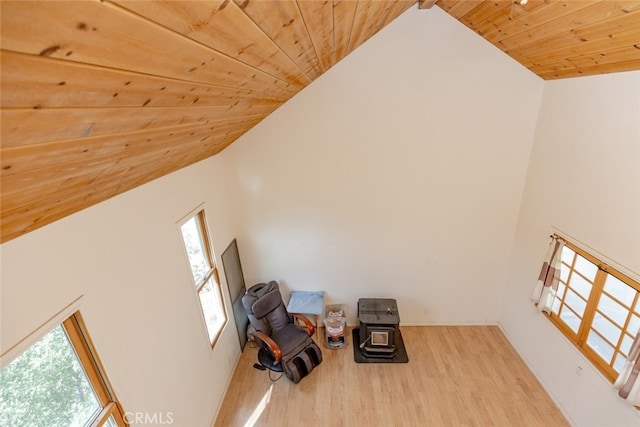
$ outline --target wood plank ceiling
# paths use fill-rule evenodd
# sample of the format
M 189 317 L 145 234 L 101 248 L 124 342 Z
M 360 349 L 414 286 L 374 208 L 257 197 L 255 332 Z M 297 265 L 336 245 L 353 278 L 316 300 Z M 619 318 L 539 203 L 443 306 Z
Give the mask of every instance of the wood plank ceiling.
M 416 0 L 280 0 L 137 1 L 117 0 L 45 1 L 1 1 L 1 11 L 1 193 L 1 242 L 7 241 L 159 177 L 215 155 L 414 4 Z M 439 6 L 545 79 L 598 73 L 640 69 L 640 38 L 639 17 L 640 1 L 530 1 L 525 6 L 508 1 L 436 1 Z
M 2 66 L 1 241 L 4 242 L 183 167 L 216 154 L 414 4 L 416 0 L 370 1 L 261 1 L 254 0 L 162 1 L 44 1 L 1 1 Z
M 545 80 L 635 70 L 640 69 L 640 1 L 623 1 L 607 0 L 601 1 L 570 0 L 566 1 L 548 0 L 530 0 L 520 5 L 520 0 L 508 1 L 470 1 L 438 0 L 437 4 L 451 15 Z

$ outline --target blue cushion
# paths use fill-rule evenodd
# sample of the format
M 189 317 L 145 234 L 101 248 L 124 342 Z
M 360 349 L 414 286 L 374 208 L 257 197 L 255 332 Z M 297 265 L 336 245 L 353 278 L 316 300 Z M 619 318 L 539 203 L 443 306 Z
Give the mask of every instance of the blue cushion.
M 309 291 L 291 291 L 289 303 L 286 310 L 291 313 L 299 313 L 320 315 L 323 311 L 323 299 L 324 291 L 311 292 Z

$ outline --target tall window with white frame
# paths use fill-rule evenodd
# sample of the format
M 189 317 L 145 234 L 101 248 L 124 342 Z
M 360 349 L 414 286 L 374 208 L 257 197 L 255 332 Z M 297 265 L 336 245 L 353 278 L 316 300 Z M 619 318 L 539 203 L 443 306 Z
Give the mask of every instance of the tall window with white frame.
M 549 318 L 612 383 L 621 372 L 633 341 L 640 328 L 640 283 L 614 268 L 607 265 L 595 256 L 587 252 L 567 240 L 562 253 L 559 288 L 554 300 Z
M 227 316 L 223 300 L 219 277 L 208 235 L 204 209 L 201 209 L 181 222 L 180 228 L 194 283 L 194 290 L 197 295 L 202 311 L 211 346 L 213 346 L 227 321 Z

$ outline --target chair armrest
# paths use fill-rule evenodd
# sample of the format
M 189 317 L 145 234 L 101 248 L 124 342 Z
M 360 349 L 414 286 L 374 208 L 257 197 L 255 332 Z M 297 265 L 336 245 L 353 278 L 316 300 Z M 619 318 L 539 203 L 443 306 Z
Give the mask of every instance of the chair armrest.
M 302 314 L 298 313 L 288 313 L 292 316 L 298 320 L 302 321 L 308 329 L 309 333 L 309 336 L 313 336 L 315 332 L 315 328 L 313 324 L 307 317 Z
M 256 331 L 253 336 L 259 339 L 268 346 L 275 358 L 275 364 L 279 364 L 282 359 L 282 353 L 280 347 L 268 335 L 261 331 Z

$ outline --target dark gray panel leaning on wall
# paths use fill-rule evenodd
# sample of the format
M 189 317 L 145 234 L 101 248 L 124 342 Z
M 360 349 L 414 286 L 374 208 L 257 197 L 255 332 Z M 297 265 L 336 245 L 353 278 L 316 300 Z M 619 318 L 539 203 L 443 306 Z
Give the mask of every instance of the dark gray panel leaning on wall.
M 222 261 L 231 300 L 232 309 L 240 343 L 241 349 L 243 349 L 247 341 L 247 329 L 249 322 L 241 300 L 246 291 L 245 283 L 236 240 L 234 239 L 221 255 Z

